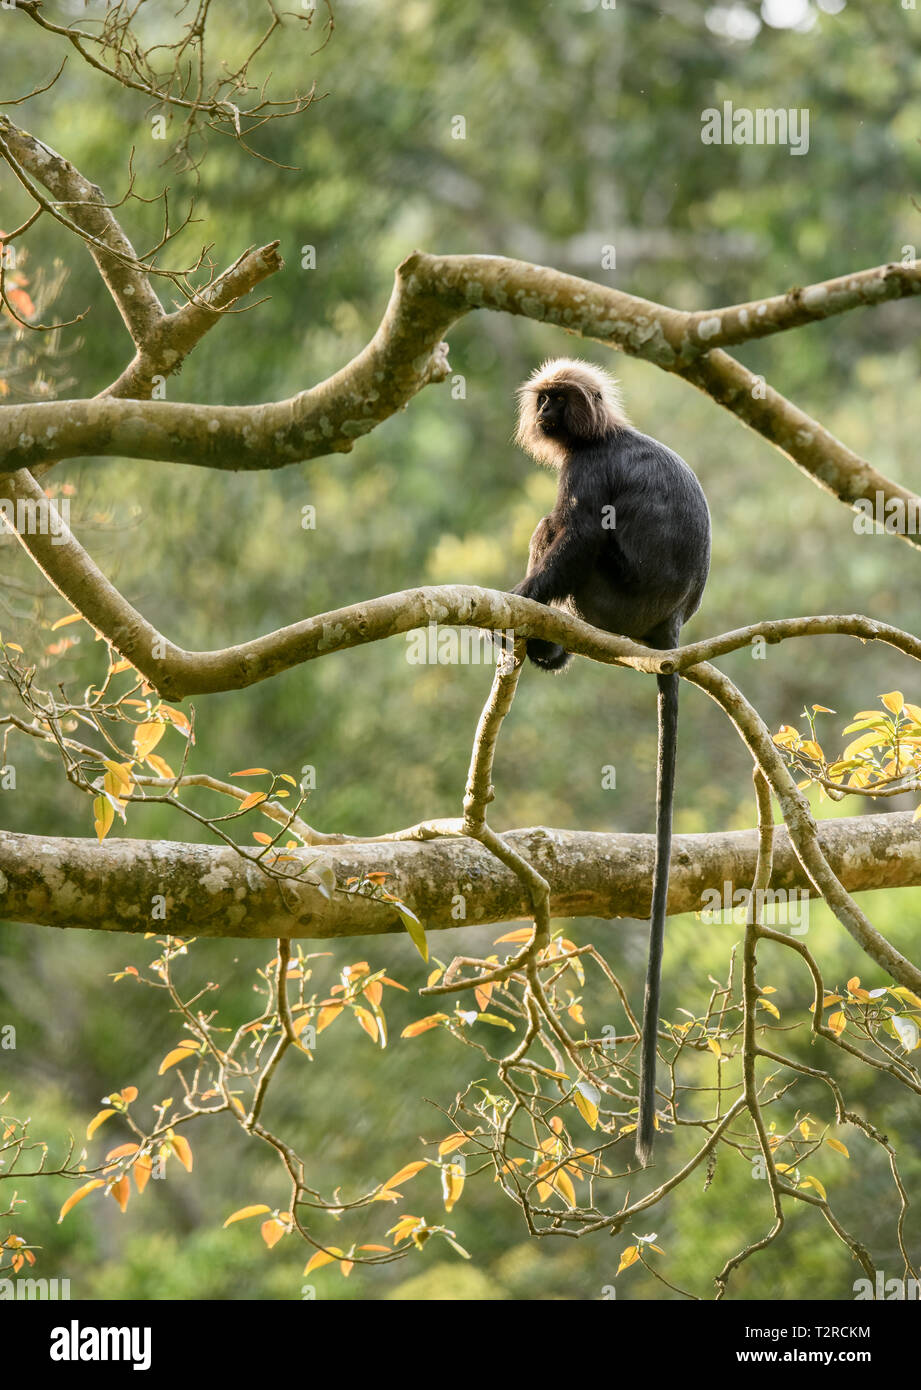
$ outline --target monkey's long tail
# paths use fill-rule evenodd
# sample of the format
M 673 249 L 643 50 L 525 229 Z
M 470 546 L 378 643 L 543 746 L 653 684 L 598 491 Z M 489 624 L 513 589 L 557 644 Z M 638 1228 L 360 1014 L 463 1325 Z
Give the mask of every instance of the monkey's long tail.
M 636 1136 L 636 1156 L 645 1167 L 651 1159 L 655 1132 L 655 1094 L 661 970 L 664 942 L 671 841 L 677 746 L 679 676 L 661 674 L 658 678 L 658 738 L 656 848 L 653 882 L 649 952 L 643 1014 L 638 1121 Z

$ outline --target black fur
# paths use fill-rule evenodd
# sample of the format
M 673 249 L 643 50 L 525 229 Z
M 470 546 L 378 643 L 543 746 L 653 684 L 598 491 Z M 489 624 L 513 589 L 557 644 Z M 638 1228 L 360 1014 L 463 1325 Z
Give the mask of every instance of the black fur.
M 699 607 L 710 566 L 710 517 L 700 482 L 680 457 L 659 442 L 631 428 L 622 417 L 613 417 L 608 432 L 585 439 L 580 432 L 584 395 L 572 398 L 571 369 L 561 388 L 544 379 L 535 381 L 527 431 L 519 429 L 519 440 L 537 456 L 561 461 L 556 506 L 538 525 L 531 539 L 527 576 L 512 592 L 567 610 L 596 626 L 661 649 L 676 646 L 681 627 Z M 641 1070 L 636 1152 L 644 1167 L 651 1157 L 655 1127 L 655 1077 L 661 962 L 663 949 L 677 744 L 678 676 L 658 676 L 659 742 L 657 777 L 656 851 L 641 1052 Z M 527 643 L 528 658 L 542 670 L 560 671 L 571 658 L 561 646 L 533 637 Z

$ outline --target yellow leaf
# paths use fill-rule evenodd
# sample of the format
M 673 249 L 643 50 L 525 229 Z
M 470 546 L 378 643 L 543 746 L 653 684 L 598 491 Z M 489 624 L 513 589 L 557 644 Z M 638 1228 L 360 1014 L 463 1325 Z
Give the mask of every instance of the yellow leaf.
M 193 1158 L 191 1149 L 187 1140 L 182 1136 L 177 1135 L 172 1138 L 172 1148 L 177 1157 L 187 1171 L 191 1171 L 193 1166 Z
M 176 727 L 187 734 L 191 732 L 191 724 L 189 718 L 181 711 L 173 709 L 168 706 L 161 704 L 158 709 L 157 713 L 162 717 L 168 720 Z
M 160 777 L 171 778 L 175 778 L 175 773 L 171 766 L 161 757 L 156 754 L 147 754 L 146 761 Z
M 246 1219 L 253 1216 L 265 1214 L 270 1210 L 269 1206 L 262 1204 L 255 1204 L 239 1209 L 226 1219 L 223 1225 L 224 1228 L 240 1220 Z
M 83 1185 L 67 1199 L 61 1208 L 58 1219 L 58 1224 L 62 1221 L 69 1211 L 91 1192 L 100 1187 L 104 1186 L 104 1180 L 98 1177 Z
M 93 1134 L 112 1114 L 116 1113 L 114 1109 L 104 1109 L 97 1113 L 89 1123 L 86 1134 L 87 1139 L 91 1138 Z
M 921 1009 L 921 998 L 907 987 L 902 986 L 890 987 L 889 992 L 893 994 L 920 1009 Z
M 82 615 L 78 613 L 72 613 L 58 620 L 51 625 L 51 631 L 56 631 L 63 627 L 82 620 Z
M 104 760 L 104 764 L 111 776 L 111 786 L 108 777 L 106 779 L 107 789 L 120 798 L 131 795 L 133 786 L 133 779 L 129 763 L 120 763 L 114 760 Z
M 829 1016 L 827 1025 L 838 1037 L 845 1029 L 847 1020 L 845 1014 L 841 1011 L 837 1011 Z
M 329 1251 L 323 1250 L 316 1251 L 305 1266 L 303 1273 L 305 1275 L 318 1268 L 342 1258 L 342 1251 L 336 1247 L 329 1247 Z
M 844 750 L 842 756 L 843 761 L 848 761 L 858 754 L 878 745 L 883 745 L 888 741 L 882 733 L 871 730 L 848 745 Z
M 618 1267 L 617 1274 L 637 1261 L 639 1257 L 638 1246 L 627 1246 L 621 1255 L 620 1262 Z
M 199 1045 L 196 1041 L 189 1039 L 182 1042 L 175 1048 L 168 1053 L 161 1063 L 157 1075 L 162 1075 L 166 1070 L 180 1062 L 188 1060 L 190 1056 L 198 1051 Z
M 801 1188 L 813 1187 L 824 1201 L 827 1201 L 827 1194 L 825 1189 L 819 1179 L 813 1176 L 807 1176 L 800 1184 Z
M 573 1094 L 573 1099 L 581 1115 L 592 1130 L 596 1128 L 598 1120 L 598 1107 L 577 1088 Z
M 561 1169 L 554 1174 L 552 1180 L 552 1184 L 557 1191 L 570 1206 L 574 1208 L 576 1205 L 576 1196 L 573 1184 L 565 1170 Z
M 719 1041 L 715 1038 L 711 1037 L 707 1039 L 707 1047 L 718 1057 L 722 1056 L 722 1050 Z
M 243 799 L 239 804 L 238 811 L 243 812 L 259 804 L 267 799 L 267 793 L 259 791 L 250 794 Z
M 157 721 L 139 724 L 134 731 L 133 742 L 138 760 L 145 760 L 165 734 L 166 728 L 165 723 Z
M 824 1141 L 827 1146 L 849 1158 L 849 1151 L 843 1142 L 831 1137 L 826 1137 Z
M 892 712 L 897 714 L 901 712 L 905 703 L 902 693 L 898 691 L 893 691 L 880 696 L 882 703 Z
M 101 843 L 108 833 L 114 821 L 115 810 L 106 796 L 99 796 L 93 799 L 94 821 L 94 826 L 98 841 Z
M 465 1169 L 461 1164 L 453 1163 L 445 1166 L 442 1170 L 442 1188 L 445 1211 L 450 1212 L 456 1204 L 462 1194 L 465 1178 Z
M 842 997 L 838 994 L 826 994 L 822 1002 L 821 1006 L 823 1010 L 835 1003 L 840 1001 Z M 814 1003 L 810 1007 L 810 1012 L 814 1012 Z
M 115 675 L 133 669 L 132 663 L 127 659 L 123 659 L 117 661 L 109 667 L 108 675 Z
M 762 1007 L 768 1011 L 779 1020 L 781 1016 L 779 1011 L 775 1005 L 771 1001 L 759 996 L 757 1003 Z

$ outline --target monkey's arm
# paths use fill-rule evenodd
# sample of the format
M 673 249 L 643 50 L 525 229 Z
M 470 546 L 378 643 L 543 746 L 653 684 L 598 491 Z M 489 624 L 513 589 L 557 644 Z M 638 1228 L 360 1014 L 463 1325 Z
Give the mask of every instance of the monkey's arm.
M 596 563 L 603 537 L 600 521 L 591 510 L 574 504 L 541 520 L 531 539 L 528 574 L 511 592 L 546 604 L 569 596 L 578 588 Z

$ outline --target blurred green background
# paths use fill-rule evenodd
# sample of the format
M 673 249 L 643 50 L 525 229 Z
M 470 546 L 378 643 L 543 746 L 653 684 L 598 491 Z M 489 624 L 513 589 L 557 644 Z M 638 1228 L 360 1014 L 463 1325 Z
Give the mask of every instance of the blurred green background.
M 252 142 L 287 171 L 213 137 L 198 178 L 166 169 L 142 99 L 101 81 L 72 59 L 56 88 L 10 114 L 118 198 L 133 144 L 138 192 L 150 197 L 169 181 L 174 209 L 194 195 L 196 221 L 175 242 L 170 263 L 192 262 L 204 243 L 223 267 L 249 245 L 279 238 L 287 266 L 263 288 L 268 300 L 212 330 L 167 389 L 173 400 L 255 402 L 286 396 L 336 371 L 376 330 L 398 262 L 413 248 L 521 256 L 684 309 L 754 298 L 905 256 L 921 238 L 921 14 L 871 0 L 597 4 L 336 0 L 333 41 L 314 55 L 320 36 L 282 43 L 270 57 L 279 90 L 316 81 L 325 98 L 298 119 L 267 125 Z M 429 582 L 511 587 L 522 576 L 530 531 L 553 497 L 555 482 L 512 447 L 515 386 L 543 356 L 578 352 L 615 368 L 633 422 L 678 450 L 698 473 L 710 500 L 715 536 L 710 586 L 689 640 L 771 616 L 860 611 L 917 632 L 921 626 L 918 555 L 893 537 L 854 535 L 853 515 L 707 398 L 656 369 L 527 321 L 485 313 L 467 318 L 450 336 L 452 370 L 465 378 L 466 397 L 432 386 L 345 456 L 250 476 L 134 461 L 90 460 L 62 465 L 48 481 L 73 484 L 71 524 L 99 564 L 148 619 L 186 649 L 219 647 L 360 599 Z M 319 828 L 368 835 L 459 810 L 472 735 L 490 675 L 484 666 L 409 666 L 402 638 L 334 656 L 244 691 L 197 701 L 198 737 L 190 768 L 220 776 L 253 764 L 318 778 L 305 815 Z M 64 1183 L 26 1183 L 28 1233 L 44 1247 L 36 1273 L 69 1277 L 75 1298 L 299 1298 L 305 1251 L 290 1239 L 266 1251 L 252 1222 L 220 1230 L 228 1213 L 252 1201 L 285 1206 L 288 1189 L 272 1159 L 222 1119 L 192 1128 L 196 1170 L 153 1185 L 121 1215 L 113 1202 L 90 1198 L 57 1227 Z M 2 1089 L 43 1139 L 79 1134 L 108 1091 L 136 1083 L 148 1099 L 169 1093 L 155 1067 L 179 1034 L 159 998 L 107 974 L 150 957 L 148 942 L 3 925 L 0 1021 L 17 1025 L 18 1050 L 0 1053 Z M 527 670 L 500 745 L 492 823 L 650 831 L 654 812 L 655 704 L 650 679 L 582 661 L 561 681 Z M 351 1022 L 326 1033 L 313 1067 L 290 1065 L 272 1103 L 272 1117 L 308 1157 L 312 1185 L 357 1193 L 421 1154 L 416 1141 L 448 1132 L 438 1112 L 483 1064 L 437 1033 L 401 1042 L 399 1029 L 429 1009 L 413 995 L 388 994 L 392 1042 L 384 1054 Z M 903 301 L 743 347 L 737 355 L 888 475 L 921 491 L 917 445 L 918 305 Z M 432 1241 L 418 1259 L 342 1279 L 335 1267 L 312 1276 L 319 1298 L 595 1298 L 612 1280 L 624 1239 L 528 1242 L 520 1215 L 487 1180 L 472 1184 L 447 1222 L 475 1258 L 467 1264 Z M 850 714 L 894 687 L 921 701 L 917 671 L 893 650 L 823 638 L 720 661 L 773 728 L 821 702 L 830 748 Z M 724 1258 L 770 1227 L 768 1192 L 728 1150 L 708 1191 L 697 1178 L 653 1217 L 668 1279 L 705 1297 Z M 684 690 L 676 829 L 686 833 L 752 825 L 750 758 L 713 704 Z M 64 336 L 71 395 L 92 395 L 123 369 L 130 344 L 83 248 L 46 217 L 28 238 L 30 276 L 62 259 L 70 273 L 54 314 L 92 313 Z M 1 540 L 0 631 L 40 661 L 40 681 L 79 688 L 100 676 L 101 649 L 86 637 L 53 656 L 44 649 L 86 630 L 40 631 L 68 611 L 13 542 Z M 735 1273 L 731 1297 L 849 1298 L 857 1268 L 817 1213 L 796 1203 L 781 1240 Z M 850 1163 L 826 1150 L 813 1169 L 889 1277 L 899 1274 L 895 1197 L 882 1154 L 849 1130 Z M 92 835 L 92 811 L 46 751 L 23 739 L 10 746 L 19 789 L 0 792 L 0 825 L 33 834 Z M 672 918 L 665 967 L 665 1012 L 702 1006 L 740 931 Z M 809 107 L 810 149 L 702 146 L 700 112 L 729 98 L 736 106 Z M 843 1068 L 849 1103 L 899 1141 L 909 1190 L 921 1184 L 918 1107 L 884 1077 Z M 223 979 L 228 1022 L 246 1018 L 265 945 L 228 941 L 196 945 L 179 979 Z M 5 98 L 48 79 L 65 51 L 19 15 L 3 15 Z M 804 1021 L 812 987 L 789 953 L 765 948 L 762 980 L 776 985 L 791 1048 L 817 1066 Z M 598 944 L 640 1001 L 647 934 L 643 923 L 581 921 L 568 934 Z M 809 942 L 831 982 L 884 983 L 827 912 L 813 906 Z M 332 962 L 369 959 L 415 991 L 427 971 L 404 938 L 335 946 Z M 861 903 L 898 947 L 917 957 L 918 891 L 865 896 Z M 228 0 L 212 14 L 217 56 L 237 54 L 253 32 L 252 6 Z M 195 839 L 192 823 L 154 807 L 130 815 L 128 835 Z M 158 239 L 160 209 L 132 201 L 122 218 L 137 247 Z M 326 1237 L 380 1242 L 392 1211 L 379 1206 Z M 399 1208 L 443 1220 L 435 1178 L 422 1176 Z M 617 1280 L 618 1299 L 671 1297 L 637 1265 Z M 3 226 L 19 222 L 29 205 L 5 168 L 0 173 Z M 829 1093 L 804 1086 L 795 1099 L 823 1123 L 833 1119 Z M 500 931 L 465 933 L 463 947 L 478 952 Z M 462 940 L 433 936 L 433 951 L 446 958 Z M 617 766 L 617 790 L 602 790 L 602 765 Z M 317 507 L 317 529 L 300 529 L 303 505 Z M 316 269 L 302 269 L 302 247 L 316 247 Z M 819 815 L 875 809 L 857 800 Z M 916 1216 L 907 1233 L 916 1255 L 921 1238 Z

